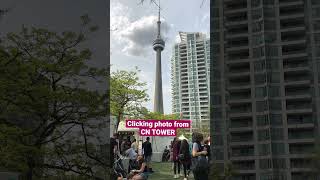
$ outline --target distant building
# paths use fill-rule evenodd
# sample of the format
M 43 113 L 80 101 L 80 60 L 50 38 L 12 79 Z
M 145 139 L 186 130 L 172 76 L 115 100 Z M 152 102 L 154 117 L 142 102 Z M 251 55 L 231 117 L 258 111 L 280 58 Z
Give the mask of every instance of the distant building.
M 213 56 L 212 73 L 212 124 L 211 133 L 213 137 L 212 153 L 216 167 L 232 162 L 234 170 L 238 173 L 231 180 L 320 180 L 319 176 L 315 176 L 312 161 L 312 153 L 319 142 L 320 106 L 319 96 L 320 68 L 320 0 L 216 0 L 211 3 L 212 16 L 211 21 L 213 28 L 211 36 Z
M 209 38 L 206 38 L 205 34 L 197 32 L 192 33 L 184 32 L 180 32 L 181 42 L 174 45 L 171 62 L 172 102 L 173 113 L 180 114 L 183 119 L 192 119 L 192 129 L 203 128 L 209 128 L 209 76 L 210 72 L 209 67 L 210 59 Z

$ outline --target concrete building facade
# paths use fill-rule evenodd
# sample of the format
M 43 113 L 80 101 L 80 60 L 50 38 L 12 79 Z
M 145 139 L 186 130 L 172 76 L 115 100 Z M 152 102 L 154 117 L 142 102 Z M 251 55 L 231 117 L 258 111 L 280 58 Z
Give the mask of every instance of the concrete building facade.
M 181 115 L 183 119 L 192 119 L 192 129 L 200 129 L 209 128 L 209 107 L 210 71 L 209 67 L 210 63 L 210 42 L 206 35 L 198 32 L 195 33 L 179 32 L 181 42 L 174 45 L 171 61 L 171 68 L 172 98 L 172 112 Z
M 212 48 L 213 54 L 211 92 L 212 109 L 211 118 L 211 129 L 213 144 L 212 152 L 214 157 L 214 162 L 221 167 L 227 163 L 231 162 L 237 174 L 232 180 L 308 180 L 319 179 L 313 172 L 311 155 L 316 146 L 320 131 L 319 127 L 320 117 L 319 85 L 320 79 L 320 0 L 213 0 L 211 4 Z

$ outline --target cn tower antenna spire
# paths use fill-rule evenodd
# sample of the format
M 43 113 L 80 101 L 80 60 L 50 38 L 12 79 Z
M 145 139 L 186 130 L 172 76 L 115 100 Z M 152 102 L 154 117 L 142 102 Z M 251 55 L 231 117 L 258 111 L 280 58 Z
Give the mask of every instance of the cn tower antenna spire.
M 161 23 L 160 16 L 160 9 L 161 11 L 160 4 L 160 0 L 159 0 L 158 11 L 158 23 L 157 21 L 158 27 L 158 32 L 157 37 L 160 38 L 161 38 L 161 34 L 160 30 L 161 28 L 160 27 Z

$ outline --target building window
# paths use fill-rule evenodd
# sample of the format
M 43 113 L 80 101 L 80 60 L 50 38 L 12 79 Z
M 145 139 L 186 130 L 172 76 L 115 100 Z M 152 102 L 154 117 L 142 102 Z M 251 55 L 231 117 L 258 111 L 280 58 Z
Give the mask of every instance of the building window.
M 283 129 L 281 128 L 274 128 L 276 129 L 272 129 L 271 132 L 271 139 L 274 140 L 283 140 Z
M 216 119 L 221 119 L 222 118 L 222 114 L 221 109 L 215 108 L 213 114 L 213 118 Z
M 261 0 L 251 0 L 251 6 L 253 7 L 257 7 L 261 5 Z
M 284 158 L 274 158 L 273 160 L 272 158 L 273 164 L 273 168 L 280 169 L 285 169 L 286 167 L 286 163 Z
M 264 29 L 267 30 L 275 30 L 276 28 L 276 21 L 272 20 L 265 20 L 264 23 Z
M 214 142 L 213 140 L 214 144 L 215 145 L 223 145 L 223 139 L 221 135 L 215 135 L 213 136 Z
M 266 82 L 266 78 L 265 74 L 255 74 L 255 78 L 254 76 L 255 80 L 255 84 L 257 85 L 264 84 Z
M 269 100 L 269 105 L 271 110 L 281 110 L 282 109 L 282 105 L 281 100 Z
M 259 87 L 255 89 L 255 97 L 258 98 L 262 98 L 266 96 L 266 88 L 264 87 Z
M 272 143 L 272 153 L 276 155 L 281 155 L 285 154 L 285 147 L 283 143 Z
M 261 18 L 262 18 L 262 8 L 258 8 L 260 9 L 252 10 L 252 18 L 253 20 L 257 20 Z
M 315 17 L 320 17 L 320 8 L 318 7 L 314 8 L 312 10 L 312 16 Z
M 272 167 L 271 160 L 269 159 L 261 159 L 260 162 L 260 169 L 270 169 Z
M 258 133 L 258 140 L 261 141 L 265 141 L 270 139 L 270 134 L 268 129 L 264 130 L 259 130 Z
M 274 5 L 274 0 L 263 0 L 263 5 Z
M 271 125 L 282 125 L 283 124 L 282 119 L 282 115 L 280 114 L 271 114 L 270 117 L 270 121 Z
M 276 46 L 266 46 L 266 56 L 270 57 L 274 57 L 272 56 L 277 57 L 278 55 L 278 47 Z
M 265 155 L 269 155 L 270 153 L 270 144 L 259 144 L 258 147 L 259 155 L 264 156 Z
M 218 30 L 220 26 L 219 23 L 219 21 L 218 20 L 214 20 L 213 23 L 213 29 Z
M 256 104 L 256 112 L 263 112 L 267 110 L 267 102 L 265 101 L 257 101 Z
M 261 61 L 255 61 L 254 64 L 254 68 L 255 72 L 260 72 L 264 70 L 265 70 L 265 61 L 263 60 L 259 60 Z
M 277 39 L 277 34 L 272 32 L 266 32 L 265 35 L 265 42 L 268 43 L 274 43 Z
M 269 123 L 268 116 L 266 115 L 257 115 L 256 119 L 257 123 L 258 126 L 262 126 L 269 125 Z
M 264 18 L 271 18 L 275 17 L 275 12 L 274 8 L 268 7 L 264 7 Z
M 261 5 L 261 0 L 251 0 L 251 6 L 253 7 L 257 7 Z
M 252 36 L 253 45 L 256 46 L 264 43 L 263 34 L 257 34 Z
M 280 73 L 278 72 L 269 72 L 268 75 L 268 82 L 273 83 L 279 83 L 280 81 Z
M 268 95 L 271 97 L 279 97 L 280 95 L 280 87 L 278 86 L 269 86 L 269 90 Z
M 260 47 L 258 48 L 254 48 L 253 51 L 253 58 L 259 58 L 264 56 L 265 55 L 264 51 L 264 47 Z
M 223 149 L 215 149 L 213 150 L 214 154 L 213 152 L 214 158 L 216 160 L 223 160 L 224 158 L 224 153 Z
M 263 27 L 261 26 L 263 25 L 262 21 L 257 21 L 259 22 L 254 22 L 252 25 L 252 31 L 255 32 L 261 32 Z
M 277 59 L 267 59 L 267 69 L 272 71 L 276 71 L 279 70 L 279 60 Z

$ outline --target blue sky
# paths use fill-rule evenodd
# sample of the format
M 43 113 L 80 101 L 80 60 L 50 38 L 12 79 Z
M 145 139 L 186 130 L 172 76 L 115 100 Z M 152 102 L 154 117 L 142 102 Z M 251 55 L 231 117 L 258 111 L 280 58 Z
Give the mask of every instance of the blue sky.
M 152 42 L 156 36 L 156 22 L 158 9 L 156 5 L 150 4 L 149 0 L 145 0 L 144 4 L 139 4 L 140 0 L 111 0 L 110 4 L 111 12 L 110 16 L 111 36 L 110 46 L 111 48 L 111 71 L 122 70 L 133 70 L 136 65 L 141 71 L 139 75 L 141 81 L 146 82 L 149 96 L 151 100 L 144 105 L 151 111 L 153 106 L 154 78 L 155 80 L 155 53 L 152 48 Z M 179 31 L 192 32 L 202 32 L 209 35 L 210 29 L 210 15 L 209 0 L 161 0 L 161 19 L 162 37 L 166 42 L 166 46 L 162 54 L 162 71 L 164 111 L 167 114 L 171 113 L 171 97 L 170 72 L 172 48 L 175 43 L 179 41 L 178 34 Z

